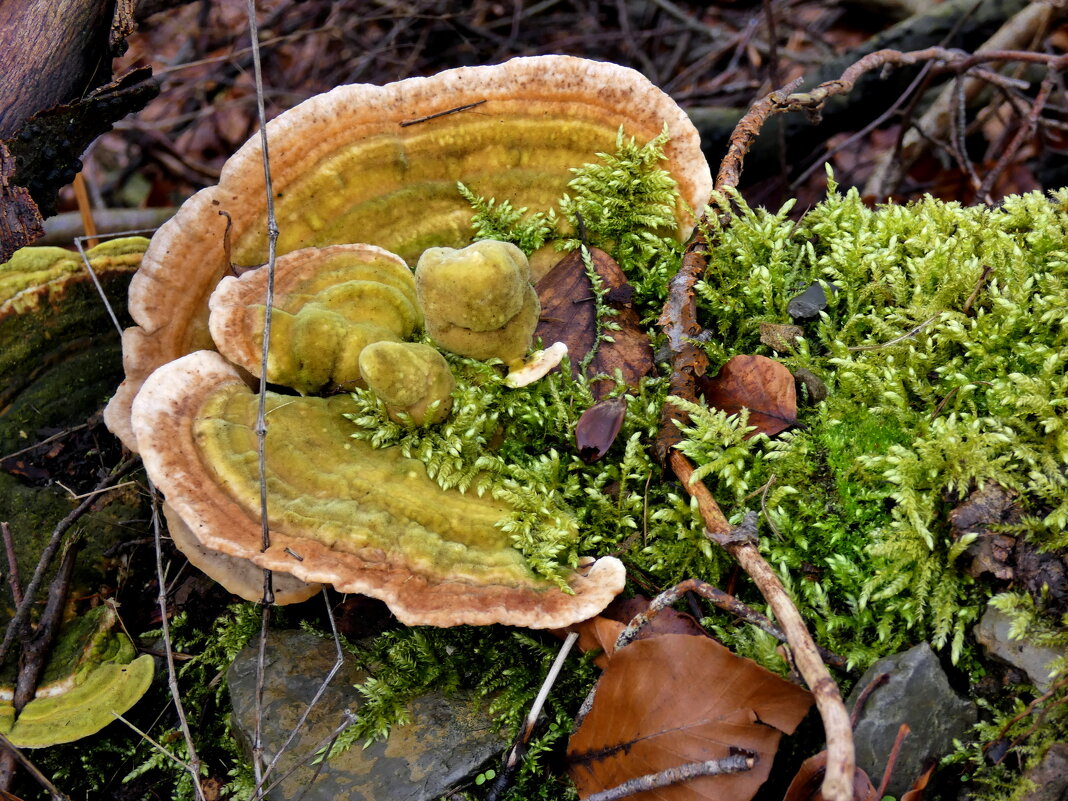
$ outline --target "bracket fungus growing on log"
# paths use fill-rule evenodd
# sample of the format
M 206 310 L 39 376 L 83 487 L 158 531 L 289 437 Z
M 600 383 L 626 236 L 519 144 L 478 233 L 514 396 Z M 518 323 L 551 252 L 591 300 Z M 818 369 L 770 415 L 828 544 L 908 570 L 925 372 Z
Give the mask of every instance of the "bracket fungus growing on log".
M 694 222 L 690 210 L 704 206 L 713 184 L 696 129 L 675 102 L 636 71 L 621 66 L 565 56 L 517 58 L 497 66 L 461 68 L 381 86 L 347 85 L 313 97 L 267 124 L 281 255 L 303 248 L 358 242 L 384 247 L 412 263 L 428 247 L 462 247 L 472 240 L 470 205 L 457 192 L 457 181 L 484 196 L 509 201 L 513 207 L 548 208 L 565 192 L 574 168 L 613 148 L 621 125 L 627 134 L 646 141 L 669 129 L 665 167 L 677 182 L 682 200 L 677 211 L 680 237 L 687 235 Z M 131 404 L 145 378 L 159 366 L 194 350 L 215 348 L 208 330 L 208 297 L 233 266 L 250 267 L 266 262 L 267 244 L 264 181 L 260 137 L 250 139 L 224 166 L 219 184 L 196 193 L 156 234 L 130 289 L 130 311 L 137 325 L 124 332 L 125 379 L 105 412 L 108 425 L 131 450 L 139 450 L 129 419 Z
M 491 498 L 441 489 L 418 460 L 404 457 L 398 448 L 379 448 L 351 439 L 344 414 L 356 408 L 350 396 L 315 397 L 267 396 L 272 435 L 266 439 L 271 546 L 262 551 L 255 425 L 257 399 L 235 368 L 213 352 L 199 350 L 153 372 L 134 402 L 133 423 L 146 468 L 170 505 L 205 546 L 311 582 L 331 583 L 342 592 L 357 592 L 383 599 L 401 621 L 411 625 L 507 624 L 537 628 L 559 627 L 595 615 L 623 588 L 623 564 L 608 556 L 572 574 L 567 591 L 533 574 L 499 525 L 512 512 L 507 505 Z
M 635 70 L 562 55 L 515 59 L 497 66 L 463 68 L 383 86 L 351 85 L 310 99 L 267 124 L 279 238 L 273 323 L 267 366 L 260 368 L 265 309 L 267 234 L 261 142 L 254 137 L 226 163 L 218 185 L 197 193 L 155 235 L 130 289 L 130 312 L 137 324 L 123 334 L 125 379 L 106 410 L 105 421 L 127 446 L 141 454 L 150 477 L 165 494 L 169 512 L 206 549 L 297 577 L 379 597 L 406 623 L 439 625 L 503 623 L 531 627 L 558 627 L 597 614 L 624 585 L 624 566 L 611 556 L 573 568 L 577 526 L 569 514 L 543 504 L 528 522 L 565 556 L 549 565 L 523 556 L 529 542 L 512 534 L 521 511 L 506 504 L 507 492 L 476 493 L 441 488 L 421 462 L 351 437 L 356 401 L 333 390 L 368 386 L 395 423 L 436 426 L 449 412 L 453 378 L 447 361 L 417 338 L 426 318 L 427 332 L 439 345 L 476 359 L 500 358 L 516 368 L 530 349 L 539 309 L 525 255 L 508 243 L 480 243 L 467 250 L 492 254 L 486 281 L 464 287 L 480 303 L 499 288 L 507 296 L 502 320 L 475 333 L 497 342 L 484 353 L 457 348 L 436 327 L 439 318 L 458 325 L 420 290 L 409 266 L 430 248 L 465 248 L 474 238 L 471 205 L 457 185 L 516 208 L 550 208 L 566 191 L 574 169 L 612 150 L 621 133 L 648 141 L 668 131 L 664 165 L 678 185 L 677 235 L 685 238 L 713 186 L 695 128 L 673 101 Z M 263 369 L 269 382 L 295 388 L 301 397 L 269 394 L 266 447 L 269 548 L 262 549 L 255 400 L 244 380 Z M 556 346 L 510 387 L 535 379 L 564 353 Z M 462 293 L 445 291 L 444 305 L 462 304 Z M 422 381 L 407 387 L 407 373 L 420 373 Z M 516 328 L 503 344 L 498 329 Z

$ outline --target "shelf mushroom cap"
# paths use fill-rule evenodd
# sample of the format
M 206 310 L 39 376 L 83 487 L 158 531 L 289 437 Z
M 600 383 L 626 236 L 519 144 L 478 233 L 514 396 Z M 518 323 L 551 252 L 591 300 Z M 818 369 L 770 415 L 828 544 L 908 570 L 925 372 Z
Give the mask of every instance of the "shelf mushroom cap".
M 610 556 L 586 564 L 567 576 L 567 590 L 533 574 L 500 525 L 512 511 L 503 501 L 439 488 L 420 461 L 403 457 L 398 448 L 380 448 L 352 439 L 344 413 L 356 410 L 352 397 L 268 396 L 267 475 L 270 547 L 262 550 L 255 424 L 257 399 L 234 368 L 215 352 L 197 351 L 154 371 L 133 404 L 133 425 L 148 474 L 197 539 L 208 548 L 251 561 L 261 567 L 290 573 L 305 581 L 331 583 L 340 591 L 367 594 L 385 601 L 400 621 L 409 625 L 505 624 L 534 628 L 558 628 L 596 615 L 624 588 L 624 565 Z
M 617 65 L 564 56 L 538 56 L 486 67 L 466 67 L 382 86 L 348 85 L 310 99 L 268 123 L 280 255 L 311 246 L 363 241 L 389 249 L 411 263 L 425 248 L 441 246 L 460 247 L 471 240 L 471 209 L 455 189 L 458 180 L 480 195 L 510 201 L 514 207 L 547 208 L 555 204 L 572 177 L 571 169 L 612 150 L 620 126 L 637 139 L 650 140 L 667 126 L 666 167 L 677 182 L 682 200 L 677 210 L 680 238 L 694 225 L 690 209 L 700 209 L 708 200 L 713 183 L 695 128 L 680 107 L 638 72 Z M 123 347 L 126 378 L 108 406 L 104 420 L 129 448 L 139 450 L 130 421 L 130 407 L 144 380 L 157 367 L 192 351 L 214 347 L 208 328 L 208 297 L 235 264 L 247 268 L 266 262 L 266 216 L 260 138 L 251 138 L 224 166 L 218 185 L 198 192 L 157 232 L 130 289 L 130 312 L 137 325 L 124 332 Z
M 267 380 L 305 392 L 315 392 L 329 385 L 352 388 L 360 381 L 359 355 L 367 345 L 380 341 L 399 341 L 411 336 L 423 323 L 412 272 L 401 258 L 381 248 L 364 244 L 350 244 L 316 248 L 304 248 L 277 259 L 271 345 L 267 363 Z M 256 377 L 260 376 L 265 309 L 266 270 L 255 270 L 238 277 L 223 277 L 209 299 L 209 330 L 216 347 L 223 356 Z

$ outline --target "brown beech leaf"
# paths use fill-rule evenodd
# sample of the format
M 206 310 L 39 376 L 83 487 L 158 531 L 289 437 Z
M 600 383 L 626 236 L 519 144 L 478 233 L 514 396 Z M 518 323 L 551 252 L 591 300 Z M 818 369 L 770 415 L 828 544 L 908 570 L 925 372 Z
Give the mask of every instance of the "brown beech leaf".
M 754 769 L 744 773 L 703 777 L 681 784 L 631 796 L 636 801 L 748 801 L 768 776 L 781 734 L 791 734 L 813 703 L 810 693 L 783 680 L 753 662 L 737 656 L 711 638 L 674 634 L 664 634 L 634 641 L 614 654 L 597 685 L 593 707 L 569 743 L 570 774 L 582 798 L 645 774 L 656 772 L 690 762 L 721 759 L 740 748 L 758 755 Z
M 584 652 L 599 649 L 602 653 L 593 660 L 597 666 L 604 670 L 615 650 L 615 643 L 622 631 L 633 618 L 649 608 L 649 599 L 640 594 L 628 599 L 615 598 L 600 615 L 566 628 L 553 631 L 559 636 L 575 630 L 579 635 L 577 646 Z M 696 636 L 710 636 L 691 615 L 685 614 L 668 607 L 662 610 L 641 629 L 636 639 L 644 639 L 669 633 Z
M 785 365 L 763 356 L 739 355 L 731 358 L 724 364 L 715 378 L 698 378 L 698 393 L 703 395 L 708 405 L 733 415 L 743 408 L 749 409 L 749 425 L 757 427 L 750 435 L 762 433 L 772 436 L 795 424 L 797 415 L 796 392 L 794 378 Z
M 821 789 L 826 771 L 827 751 L 823 751 L 804 761 L 788 788 L 782 801 L 826 801 Z M 867 774 L 857 766 L 854 773 L 853 790 L 853 801 L 877 801 L 876 789 L 872 784 Z
M 578 376 L 579 366 L 596 341 L 596 304 L 595 297 L 579 249 L 566 256 L 538 282 L 536 287 L 542 308 L 536 333 L 546 345 L 560 340 L 567 344 L 573 373 Z M 601 280 L 606 294 L 604 302 L 618 313 L 610 319 L 621 328 L 607 332 L 613 341 L 601 341 L 586 371 L 588 377 L 603 374 L 614 376 L 618 370 L 626 384 L 637 386 L 639 379 L 655 370 L 652 346 L 632 305 L 634 291 L 618 264 L 607 253 L 595 248 L 589 248 L 593 267 Z M 593 384 L 594 398 L 601 399 L 613 388 L 611 382 L 604 381 Z
M 902 795 L 900 801 L 920 801 L 924 798 L 926 789 L 930 779 L 938 765 L 935 763 L 928 766 L 928 768 L 916 779 L 911 788 Z
M 620 431 L 627 409 L 627 401 L 625 397 L 617 397 L 598 402 L 584 412 L 577 422 L 575 431 L 576 441 L 580 458 L 587 463 L 594 463 L 607 453 Z

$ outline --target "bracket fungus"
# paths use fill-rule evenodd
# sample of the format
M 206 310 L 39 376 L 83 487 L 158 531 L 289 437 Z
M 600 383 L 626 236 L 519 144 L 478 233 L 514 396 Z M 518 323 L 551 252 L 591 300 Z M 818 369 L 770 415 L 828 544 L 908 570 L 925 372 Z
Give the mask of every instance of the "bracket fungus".
M 679 186 L 679 236 L 686 236 L 694 223 L 690 210 L 704 206 L 713 184 L 696 129 L 675 102 L 638 72 L 617 65 L 564 56 L 538 56 L 485 67 L 466 67 L 382 86 L 348 84 L 311 98 L 267 124 L 279 236 L 278 253 L 350 242 L 364 242 L 386 248 L 412 263 L 428 247 L 462 247 L 472 240 L 470 205 L 456 192 L 458 180 L 480 195 L 509 201 L 513 207 L 548 208 L 566 191 L 572 168 L 612 150 L 621 125 L 629 135 L 646 141 L 669 129 L 666 166 Z M 156 234 L 130 287 L 130 312 L 137 325 L 126 330 L 123 341 L 126 377 L 107 408 L 105 421 L 129 448 L 138 450 L 129 411 L 143 381 L 157 367 L 194 350 L 215 347 L 208 330 L 208 297 L 234 264 L 247 268 L 266 262 L 267 238 L 261 143 L 256 135 L 225 164 L 219 184 L 196 193 Z
M 130 638 L 116 628 L 118 617 L 113 607 L 106 605 L 95 608 L 65 626 L 34 697 L 16 717 L 12 704 L 13 692 L 10 687 L 0 687 L 0 731 L 16 746 L 24 748 L 44 747 L 75 741 L 99 731 L 133 706 L 148 690 L 154 671 L 154 659 L 147 654 L 138 657 Z
M 360 244 L 302 249 L 278 258 L 276 266 L 275 305 L 272 320 L 272 341 L 267 364 L 267 380 L 307 393 L 317 391 L 328 385 L 353 387 L 360 379 L 359 356 L 364 347 L 376 341 L 399 341 L 410 336 L 422 323 L 413 276 L 405 261 L 381 248 Z M 266 270 L 253 270 L 239 277 L 223 277 L 209 300 L 209 330 L 216 347 L 228 360 L 259 377 L 265 312 Z
M 249 560 L 260 567 L 291 573 L 305 581 L 331 583 L 340 591 L 367 594 L 385 601 L 400 620 L 410 625 L 506 624 L 537 628 L 557 628 L 597 614 L 623 588 L 624 570 L 620 561 L 607 556 L 572 574 L 567 590 L 534 575 L 499 524 L 512 512 L 506 504 L 490 498 L 441 489 L 418 460 L 404 457 L 398 448 L 379 448 L 351 439 L 343 415 L 356 407 L 347 394 L 327 398 L 268 395 L 272 435 L 265 441 L 271 546 L 262 551 L 255 424 L 257 400 L 235 368 L 214 352 L 198 351 L 154 371 L 134 402 L 133 421 L 146 469 L 171 506 L 207 548 Z
M 410 341 L 426 320 L 428 334 L 443 347 L 476 358 L 498 357 L 517 368 L 531 346 L 539 309 L 526 258 L 512 244 L 482 243 L 467 250 L 485 256 L 487 281 L 452 275 L 467 293 L 473 326 L 443 315 L 431 288 L 425 298 L 408 266 L 430 248 L 465 248 L 474 237 L 471 206 L 457 187 L 522 208 L 549 208 L 565 193 L 575 168 L 611 151 L 621 132 L 647 142 L 668 130 L 665 167 L 678 185 L 677 234 L 685 238 L 713 186 L 694 126 L 670 98 L 633 69 L 564 56 L 541 56 L 485 67 L 462 68 L 382 86 L 346 85 L 304 102 L 267 124 L 278 229 L 277 290 L 266 379 L 299 391 L 303 397 L 269 395 L 267 450 L 269 549 L 261 551 L 258 461 L 253 396 L 243 379 L 260 373 L 266 277 L 267 232 L 261 142 L 254 136 L 226 163 L 218 185 L 198 192 L 155 235 L 130 288 L 129 310 L 137 325 L 123 333 L 125 378 L 104 414 L 109 428 L 142 457 L 151 478 L 165 493 L 170 511 L 204 548 L 295 576 L 384 599 L 404 623 L 440 625 L 502 623 L 532 627 L 559 627 L 598 613 L 624 585 L 624 567 L 610 556 L 568 572 L 566 556 L 554 580 L 535 574 L 507 531 L 520 513 L 499 499 L 439 487 L 420 462 L 354 439 L 343 415 L 358 408 L 348 396 L 316 397 L 316 393 L 365 384 L 381 398 L 393 420 L 433 426 L 449 411 L 452 375 L 438 352 Z M 534 368 L 520 371 L 520 385 L 545 371 L 563 351 L 550 348 Z M 485 294 L 500 296 L 499 320 L 487 321 Z M 553 516 L 553 537 L 578 531 Z M 463 295 L 445 287 L 449 305 L 463 304 Z

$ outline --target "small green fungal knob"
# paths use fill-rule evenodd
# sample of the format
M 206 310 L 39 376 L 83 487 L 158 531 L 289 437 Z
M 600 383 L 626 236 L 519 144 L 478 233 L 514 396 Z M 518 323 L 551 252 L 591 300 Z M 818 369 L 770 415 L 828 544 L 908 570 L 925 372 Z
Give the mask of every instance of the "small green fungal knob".
M 424 344 L 381 341 L 366 346 L 359 355 L 360 374 L 370 389 L 386 404 L 390 417 L 398 422 L 402 421 L 400 413 L 407 414 L 415 426 L 431 425 L 445 419 L 451 410 L 452 402 L 451 394 L 455 387 L 455 382 L 447 362 L 435 348 Z
M 499 358 L 510 365 L 519 362 L 531 346 L 540 311 L 540 304 L 531 282 L 530 265 L 522 251 L 510 243 L 485 239 L 462 249 L 432 248 L 425 251 L 419 259 L 416 269 L 416 290 L 424 313 L 427 331 L 437 344 L 451 352 L 477 359 Z

